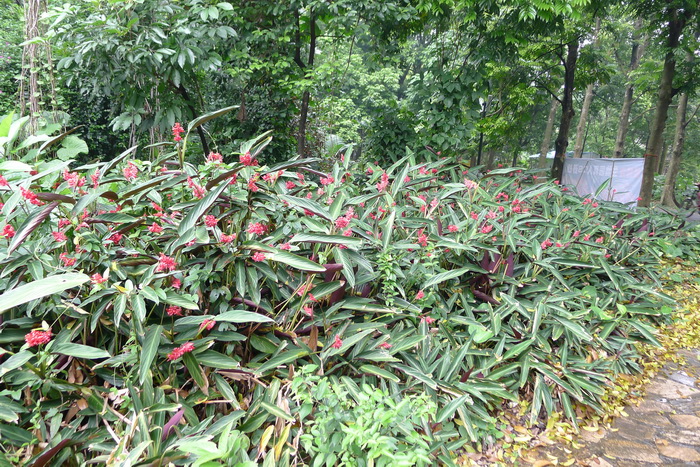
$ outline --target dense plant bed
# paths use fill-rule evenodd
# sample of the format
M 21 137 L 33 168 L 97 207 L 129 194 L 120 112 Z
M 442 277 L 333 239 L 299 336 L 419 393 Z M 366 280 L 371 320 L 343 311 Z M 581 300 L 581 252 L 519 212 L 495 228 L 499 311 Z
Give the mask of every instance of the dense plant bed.
M 274 465 L 309 463 L 313 465 L 427 465 L 438 458 L 447 463 L 464 443 L 481 443 L 499 429 L 493 414 L 506 401 L 529 400 L 532 421 L 558 410 L 575 421 L 575 402 L 598 409 L 610 374 L 639 371 L 637 342 L 656 343 L 653 325 L 670 321 L 672 299 L 657 291 L 659 258 L 697 241 L 692 235 L 677 243 L 679 220 L 576 197 L 565 189 L 516 169 L 497 170 L 480 178 L 451 158 L 422 163 L 409 156 L 389 167 L 358 163 L 340 154 L 328 173 L 320 173 L 315 159 L 294 160 L 272 167 L 258 165 L 258 156 L 271 138 L 266 135 L 242 145 L 239 155 L 212 154 L 198 164 L 185 163 L 186 137 L 205 117 L 180 130 L 155 161 L 133 160 L 134 147 L 113 161 L 72 168 L 69 161 L 1 162 L 2 243 L 0 247 L 1 335 L 0 443 L 7 461 L 74 466 L 90 460 L 99 463 Z
M 694 260 L 680 263 L 664 262 L 663 266 L 669 270 L 663 277 L 666 292 L 677 300 L 678 306 L 675 311 L 672 324 L 658 328 L 657 338 L 661 346 L 639 343 L 641 373 L 630 374 L 622 373 L 612 377 L 601 399 L 602 412 L 582 405 L 577 407 L 578 424 L 573 424 L 560 412 L 553 413 L 544 424 L 540 419 L 530 424 L 527 418 L 528 401 L 524 400 L 496 414 L 501 424 L 497 440 L 478 451 L 467 445 L 458 461 L 459 465 L 487 465 L 520 463 L 544 465 L 572 465 L 576 462 L 592 463 L 580 450 L 593 440 L 602 438 L 613 426 L 614 419 L 630 416 L 627 410 L 643 401 L 647 384 L 670 362 L 680 365 L 685 365 L 685 359 L 680 350 L 700 348 L 700 308 L 697 297 L 700 290 L 700 277 L 697 265 Z

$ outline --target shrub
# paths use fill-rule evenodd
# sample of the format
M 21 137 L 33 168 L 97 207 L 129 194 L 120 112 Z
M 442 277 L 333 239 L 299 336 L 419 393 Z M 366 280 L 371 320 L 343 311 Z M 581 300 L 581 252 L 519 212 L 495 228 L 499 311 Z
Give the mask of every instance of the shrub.
M 530 399 L 532 420 L 560 408 L 575 422 L 577 403 L 595 407 L 611 373 L 638 371 L 636 342 L 655 343 L 653 324 L 669 320 L 671 299 L 657 291 L 656 268 L 677 233 L 679 220 L 571 196 L 567 190 L 514 169 L 495 170 L 479 180 L 450 158 L 427 164 L 405 157 L 389 167 L 351 165 L 350 158 L 341 157 L 328 174 L 316 171 L 314 159 L 293 160 L 270 167 L 255 164 L 270 138 L 267 134 L 242 144 L 237 154 L 211 155 L 197 165 L 182 163 L 188 134 L 216 113 L 192 121 L 153 163 L 131 159 L 133 148 L 111 161 L 71 168 L 71 161 L 3 162 L 0 260 L 2 375 L 5 389 L 0 394 L 0 430 L 7 458 L 79 463 L 124 460 L 161 463 L 249 462 L 282 463 L 360 455 L 376 459 L 450 460 L 451 453 L 467 442 L 481 442 L 495 427 L 494 411 L 506 400 Z M 380 419 L 374 427 L 387 438 L 372 439 L 354 431 L 336 408 L 351 408 L 354 418 L 368 417 L 369 400 L 379 400 Z M 322 436 L 346 433 L 339 444 L 326 445 Z M 299 377 L 294 369 L 307 366 Z

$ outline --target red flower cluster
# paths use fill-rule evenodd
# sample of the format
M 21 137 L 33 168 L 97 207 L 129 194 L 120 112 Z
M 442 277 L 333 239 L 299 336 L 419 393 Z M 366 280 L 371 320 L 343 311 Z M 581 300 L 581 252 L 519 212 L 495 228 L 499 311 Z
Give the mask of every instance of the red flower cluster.
M 217 164 L 223 162 L 223 158 L 221 154 L 219 153 L 214 152 L 210 152 L 206 159 L 207 164 L 208 163 L 213 163 Z
M 52 231 L 51 233 L 55 241 L 58 242 L 66 241 L 67 239 L 66 234 L 60 231 Z
M 236 238 L 236 234 L 235 233 L 230 235 L 226 234 L 222 234 L 221 237 L 221 242 L 225 244 L 231 243 Z
M 252 260 L 256 262 L 261 262 L 266 260 L 266 257 L 264 253 L 260 252 L 257 252 L 252 255 Z
M 257 223 L 250 223 L 246 231 L 250 234 L 260 235 L 264 234 L 267 230 L 267 228 L 264 224 L 255 222 Z
M 5 226 L 0 234 L 0 236 L 5 237 L 9 239 L 15 236 L 16 232 L 13 226 L 9 224 L 5 225 Z
M 250 152 L 249 151 L 244 154 L 240 156 L 240 163 L 246 166 L 256 166 L 258 165 L 258 161 L 254 159 Z
M 149 225 L 148 230 L 152 233 L 160 233 L 163 231 L 163 227 L 158 224 L 155 222 L 150 226 Z
M 195 198 L 199 199 L 203 198 L 206 193 L 206 188 L 203 187 L 198 184 L 192 180 L 192 178 L 188 176 L 187 180 L 188 186 L 192 189 L 193 195 Z
M 182 308 L 178 306 L 173 305 L 166 307 L 166 312 L 168 316 L 182 316 Z
M 343 342 L 338 334 L 336 334 L 334 339 L 334 343 L 330 346 L 336 349 L 340 349 L 342 347 L 343 343 Z
M 209 319 L 207 318 L 200 324 L 199 331 L 202 331 L 203 329 L 210 330 L 215 326 L 216 322 L 214 319 Z
M 130 182 L 136 179 L 138 175 L 138 168 L 132 163 L 134 162 L 129 161 L 129 162 L 122 172 L 126 180 Z
M 173 361 L 178 359 L 182 357 L 186 353 L 192 352 L 195 348 L 194 344 L 190 342 L 187 342 L 176 348 L 170 353 L 167 356 L 168 360 Z
M 320 181 L 323 186 L 327 186 L 335 182 L 335 181 L 334 177 L 330 176 L 328 177 L 322 177 L 320 180 Z
M 96 273 L 91 276 L 90 276 L 92 284 L 100 284 L 105 282 L 109 279 L 103 277 L 101 274 L 97 273 Z
M 64 266 L 69 267 L 73 266 L 75 264 L 76 260 L 77 259 L 68 257 L 67 253 L 63 251 L 59 256 L 61 260 L 64 264 Z
M 388 350 L 392 348 L 392 344 L 391 344 L 388 342 L 384 342 L 380 344 L 379 345 L 378 347 L 385 350 Z
M 182 139 L 181 135 L 184 131 L 183 127 L 179 124 L 181 123 L 176 122 L 173 126 L 172 129 L 172 133 L 174 141 L 177 142 L 181 141 Z
M 459 229 L 456 225 L 452 224 L 448 226 L 448 230 L 453 233 L 458 231 Z
M 416 300 L 420 300 L 424 298 L 425 296 L 424 292 L 421 290 L 419 290 L 415 298 Z
M 160 253 L 159 261 L 155 271 L 158 272 L 171 272 L 177 268 L 177 264 L 174 258 L 168 256 L 162 253 Z
M 40 345 L 48 343 L 51 339 L 53 335 L 51 330 L 45 331 L 36 329 L 25 335 L 25 341 L 30 347 L 34 347 Z
M 9 184 L 4 176 L 0 175 L 0 186 L 9 186 Z
M 205 218 L 205 225 L 208 227 L 212 228 L 216 226 L 218 222 L 215 216 L 211 215 L 206 215 Z
M 296 187 L 296 186 L 295 182 L 291 181 L 288 181 L 285 183 L 286 189 L 290 190 Z
M 75 172 L 69 172 L 66 168 L 62 173 L 63 179 L 68 183 L 69 187 L 74 188 L 80 187 L 84 186 L 85 182 L 85 178 L 80 176 Z
M 23 198 L 27 199 L 30 203 L 34 205 L 39 206 L 43 205 L 44 203 L 40 201 L 35 193 L 22 187 L 20 187 L 20 192 Z
M 387 173 L 383 172 L 381 176 L 380 182 L 376 183 L 376 187 L 379 192 L 381 192 L 385 191 L 388 186 L 389 182 L 389 177 Z
M 98 169 L 91 175 L 91 179 L 93 187 L 94 188 L 96 189 L 99 185 L 99 179 L 101 175 L 101 173 L 99 169 Z

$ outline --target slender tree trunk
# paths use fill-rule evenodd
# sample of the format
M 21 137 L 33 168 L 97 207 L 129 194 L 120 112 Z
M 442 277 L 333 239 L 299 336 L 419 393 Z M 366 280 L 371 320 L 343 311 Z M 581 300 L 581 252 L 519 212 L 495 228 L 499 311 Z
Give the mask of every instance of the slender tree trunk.
M 491 147 L 489 147 L 485 155 L 486 157 L 485 166 L 486 170 L 491 170 L 494 168 L 497 154 L 495 148 Z
M 571 123 L 575 114 L 573 107 L 574 78 L 579 48 L 578 37 L 567 44 L 567 56 L 564 65 L 565 70 L 564 89 L 564 94 L 562 100 L 562 112 L 558 135 L 555 141 L 555 155 L 552 167 L 552 176 L 556 181 L 561 181 L 563 173 L 563 169 Z
M 538 168 L 543 170 L 546 166 L 546 156 L 549 151 L 550 146 L 553 133 L 554 123 L 556 115 L 557 107 L 559 103 L 557 99 L 552 98 L 552 102 L 550 108 L 542 144 L 540 148 L 540 156 L 538 162 Z
M 22 115 L 29 115 L 28 129 L 32 135 L 37 129 L 40 110 L 40 90 L 38 82 L 38 60 L 39 46 L 35 39 L 40 35 L 39 28 L 39 20 L 41 3 L 40 0 L 27 0 L 25 3 L 25 43 L 22 54 L 22 68 L 20 84 L 20 111 Z
M 688 96 L 686 92 L 680 95 L 677 111 L 675 133 L 674 143 L 669 162 L 664 185 L 661 201 L 664 206 L 677 207 L 675 201 L 674 193 L 676 180 L 680 167 L 681 159 L 685 137 L 687 105 L 688 103 Z
M 631 112 L 634 90 L 634 85 L 629 82 L 626 86 L 620 117 L 615 143 L 613 155 L 614 158 L 622 158 L 624 154 L 624 148 L 627 132 L 629 128 L 629 119 Z M 640 46 L 640 40 L 641 36 L 640 32 L 643 24 L 641 19 L 635 20 L 635 29 L 632 46 L 630 62 L 628 69 L 625 73 L 626 80 L 629 80 L 630 73 L 635 70 L 638 66 L 645 47 Z
M 593 98 L 594 82 L 587 85 L 577 127 L 575 144 L 574 147 L 574 157 L 581 158 L 583 152 L 588 118 L 590 107 Z M 599 42 L 600 18 L 596 18 L 596 23 L 594 37 L 594 47 L 597 48 Z
M 588 116 L 593 95 L 594 84 L 589 84 L 586 88 L 585 94 L 577 127 L 575 144 L 574 147 L 574 157 L 581 158 L 583 153 L 585 136 L 587 125 Z
M 668 44 L 660 83 L 656 108 L 650 131 L 650 136 L 646 150 L 639 206 L 648 207 L 651 203 L 653 184 L 663 143 L 663 136 L 669 107 L 674 94 L 673 83 L 676 63 L 674 52 L 679 44 L 679 39 L 685 24 L 685 18 L 679 16 L 679 12 L 676 10 L 671 13 L 671 18 L 668 24 Z
M 296 12 L 297 28 L 297 38 L 295 61 L 305 74 L 307 69 L 312 69 L 314 64 L 316 44 L 316 20 L 314 12 L 310 10 L 310 23 L 309 27 L 310 39 L 310 46 L 308 58 L 306 64 L 303 63 L 300 56 L 301 47 L 300 34 L 300 24 L 298 11 Z M 306 131 L 310 98 L 310 92 L 307 88 L 303 93 L 299 119 L 299 126 L 297 139 L 298 141 L 298 153 L 300 157 L 305 157 L 307 152 L 306 141 Z

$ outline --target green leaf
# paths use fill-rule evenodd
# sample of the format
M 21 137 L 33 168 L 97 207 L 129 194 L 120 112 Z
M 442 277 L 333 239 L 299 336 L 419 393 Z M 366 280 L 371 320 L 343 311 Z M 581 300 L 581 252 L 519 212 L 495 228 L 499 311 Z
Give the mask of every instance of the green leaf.
M 240 108 L 236 104 L 235 106 L 231 106 L 207 113 L 191 121 L 188 126 L 188 134 L 193 130 L 211 120 L 218 117 L 223 115 L 231 111 Z M 183 56 L 183 64 L 184 62 L 184 55 L 182 52 L 180 56 Z
M 260 323 L 273 322 L 275 321 L 271 318 L 260 314 L 242 310 L 232 310 L 215 316 L 215 320 L 218 322 L 245 323 Z
M 191 310 L 198 310 L 199 308 L 196 303 L 191 301 L 184 297 L 180 294 L 170 291 L 168 291 L 164 302 L 170 305 L 180 306 L 180 307 Z
M 8 372 L 21 367 L 30 360 L 34 357 L 34 353 L 28 350 L 23 350 L 13 355 L 1 364 L 0 365 L 0 377 L 4 376 Z
M 309 200 L 304 198 L 299 198 L 287 195 L 277 195 L 283 201 L 285 201 L 291 205 L 296 206 L 300 208 L 305 209 L 322 218 L 329 221 L 332 220 L 329 211 L 324 207 L 314 201 Z
M 79 137 L 74 135 L 70 135 L 65 138 L 62 143 L 62 147 L 56 152 L 58 158 L 65 161 L 76 157 L 77 155 L 82 153 L 87 154 L 89 150 L 87 143 Z
M 468 402 L 472 402 L 471 397 L 467 394 L 463 395 L 453 399 L 440 410 L 437 415 L 436 419 L 436 423 L 441 423 L 451 418 L 458 409 Z
M 197 361 L 202 365 L 209 367 L 220 369 L 236 369 L 240 368 L 240 363 L 234 359 L 221 353 L 211 350 L 207 350 L 196 355 Z
M 359 238 L 353 237 L 347 237 L 340 235 L 333 235 L 313 234 L 302 233 L 294 235 L 290 242 L 291 243 L 304 242 L 313 243 L 334 244 L 338 244 L 353 247 L 359 247 L 363 241 Z
M 67 273 L 53 276 L 26 284 L 6 292 L 0 295 L 0 314 L 11 308 L 15 307 L 33 300 L 41 298 L 73 288 L 82 284 L 90 280 L 89 276 L 81 273 Z
M 205 375 L 203 370 L 192 353 L 185 353 L 182 358 L 184 363 L 195 382 L 205 395 L 208 395 L 208 382 Z
M 422 289 L 426 289 L 432 286 L 448 280 L 456 278 L 461 276 L 469 272 L 473 272 L 486 273 L 486 271 L 479 267 L 475 266 L 469 266 L 457 269 L 444 272 L 436 275 L 427 280 L 423 285 Z
M 394 374 L 386 370 L 377 367 L 372 365 L 365 364 L 365 365 L 360 366 L 359 371 L 363 373 L 367 373 L 372 374 L 391 381 L 398 383 L 400 382 L 400 378 Z
M 284 419 L 291 422 L 295 421 L 294 417 L 284 411 L 280 408 L 265 401 L 261 401 L 260 406 L 261 407 L 268 412 L 278 418 Z
M 146 334 L 145 340 L 142 349 L 138 374 L 139 376 L 139 383 L 143 385 L 150 370 L 154 359 L 157 353 L 163 331 L 163 328 L 160 324 L 150 327 Z
M 38 228 L 41 224 L 60 203 L 58 201 L 54 201 L 42 209 L 31 214 L 24 222 L 13 237 L 7 250 L 8 255 L 21 245 L 24 241 L 34 230 Z
M 191 208 L 178 227 L 178 234 L 182 235 L 189 230 L 193 228 L 196 224 L 209 209 L 218 197 L 228 186 L 228 182 L 224 182 L 219 184 L 216 188 L 208 192 L 206 196 L 199 201 L 196 205 Z
M 283 250 L 278 250 L 266 256 L 270 260 L 280 262 L 288 265 L 301 271 L 312 272 L 325 272 L 325 268 L 317 263 L 308 259 Z
M 51 352 L 70 356 L 78 358 L 93 359 L 109 358 L 111 356 L 109 352 L 89 346 L 75 343 L 57 343 L 51 348 Z

